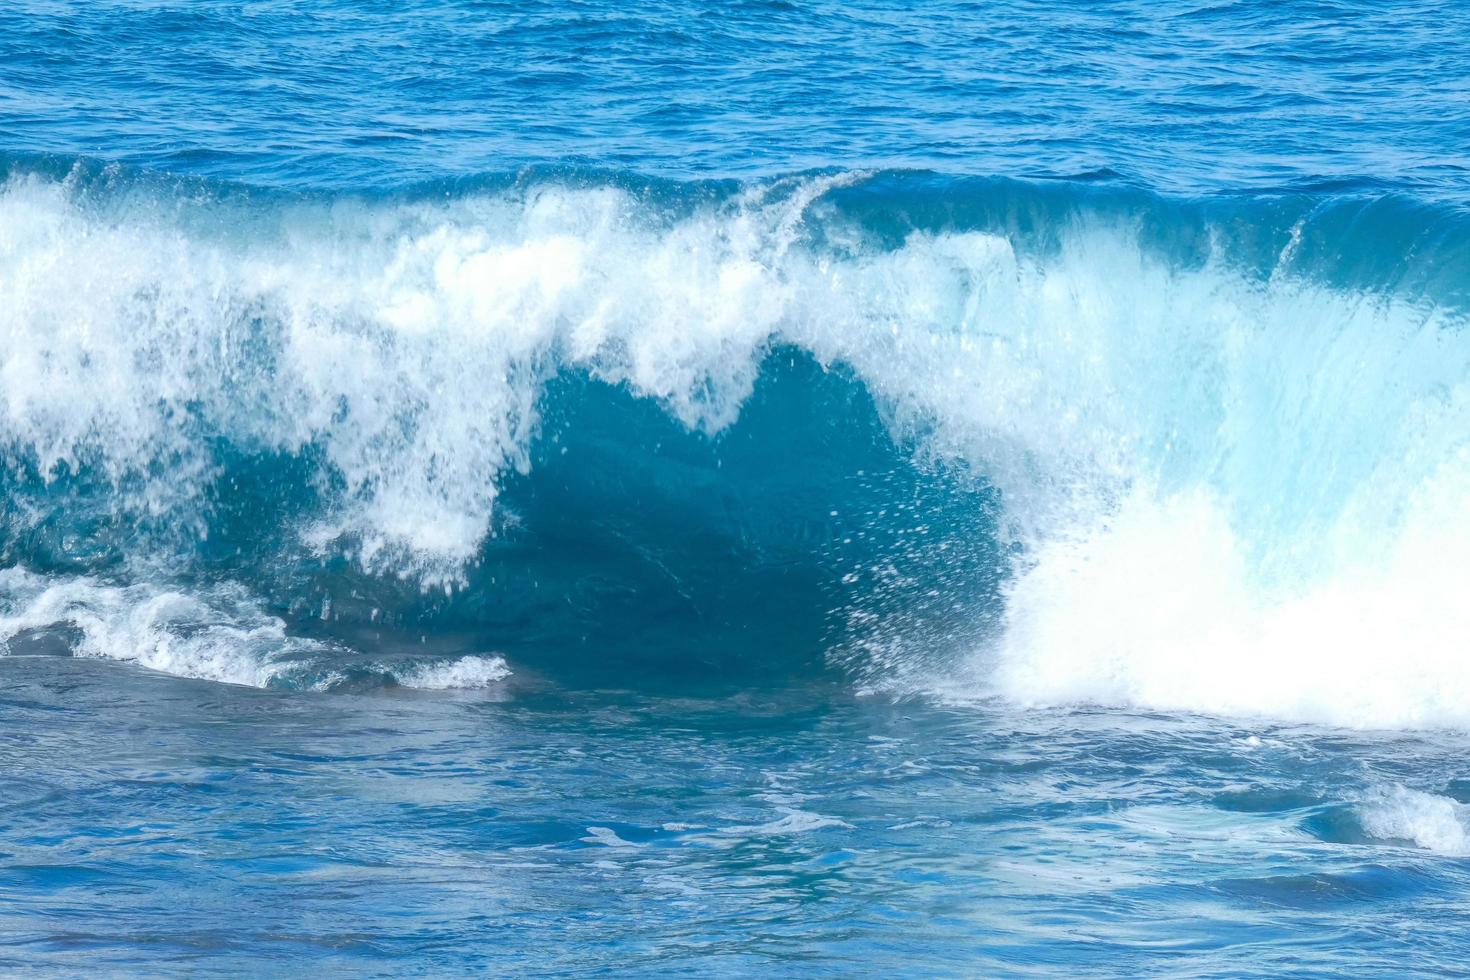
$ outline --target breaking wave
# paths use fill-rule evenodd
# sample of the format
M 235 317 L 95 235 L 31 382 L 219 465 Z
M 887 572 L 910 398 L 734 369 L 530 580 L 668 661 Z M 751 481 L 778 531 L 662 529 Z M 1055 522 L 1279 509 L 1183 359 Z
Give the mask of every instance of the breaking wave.
M 459 636 L 434 665 L 386 670 L 400 686 L 485 686 L 518 661 L 661 671 L 846 669 L 865 686 L 1046 703 L 1088 701 L 1386 727 L 1470 725 L 1470 520 L 1463 505 L 1470 486 L 1470 239 L 1463 211 L 1401 199 L 1304 194 L 1180 201 L 1114 188 L 890 173 L 805 175 L 750 184 L 653 182 L 622 175 L 536 172 L 374 196 L 291 196 L 79 165 L 67 174 L 17 166 L 0 191 L 0 398 L 5 490 L 3 632 L 11 644 L 53 628 L 70 649 L 196 677 L 260 685 L 331 686 L 331 670 L 373 663 L 382 634 Z

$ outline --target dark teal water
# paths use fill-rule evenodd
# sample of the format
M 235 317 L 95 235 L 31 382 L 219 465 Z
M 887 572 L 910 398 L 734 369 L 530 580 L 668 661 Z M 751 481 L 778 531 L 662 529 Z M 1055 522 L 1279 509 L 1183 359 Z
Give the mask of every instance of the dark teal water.
M 1470 525 L 1470 87 L 1462 4 L 501 4 L 12 3 L 0 11 L 0 962 L 14 973 L 713 975 L 1397 975 L 1461 970 L 1469 883 Z

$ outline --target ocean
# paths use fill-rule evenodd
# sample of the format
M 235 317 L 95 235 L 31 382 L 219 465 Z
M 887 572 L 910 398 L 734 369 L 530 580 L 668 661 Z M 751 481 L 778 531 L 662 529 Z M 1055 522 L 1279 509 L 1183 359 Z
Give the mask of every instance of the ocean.
M 9 975 L 674 976 L 1389 976 L 1466 973 L 1470 956 L 1470 10 L 1462 1 L 883 2 L 492 0 L 8 0 L 0 13 L 0 965 Z

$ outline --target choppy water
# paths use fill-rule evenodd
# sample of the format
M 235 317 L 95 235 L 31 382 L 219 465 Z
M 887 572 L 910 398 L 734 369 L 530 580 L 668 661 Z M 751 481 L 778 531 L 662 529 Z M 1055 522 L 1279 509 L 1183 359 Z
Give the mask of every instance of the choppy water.
M 0 963 L 16 972 L 671 973 L 1390 973 L 1458 970 L 1467 950 L 1470 518 L 1470 45 L 1460 4 L 846 5 L 110 3 L 14 3 L 0 10 L 0 495 L 0 881 Z

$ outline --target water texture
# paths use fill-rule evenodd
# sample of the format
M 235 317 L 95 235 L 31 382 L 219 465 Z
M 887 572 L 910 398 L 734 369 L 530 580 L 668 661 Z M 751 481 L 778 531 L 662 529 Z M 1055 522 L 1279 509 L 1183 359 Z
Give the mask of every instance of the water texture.
M 1394 975 L 1462 970 L 1470 879 L 1470 604 L 1470 13 L 1461 4 L 195 3 L 11 3 L 0 11 L 0 966 L 14 972 L 452 974 Z

